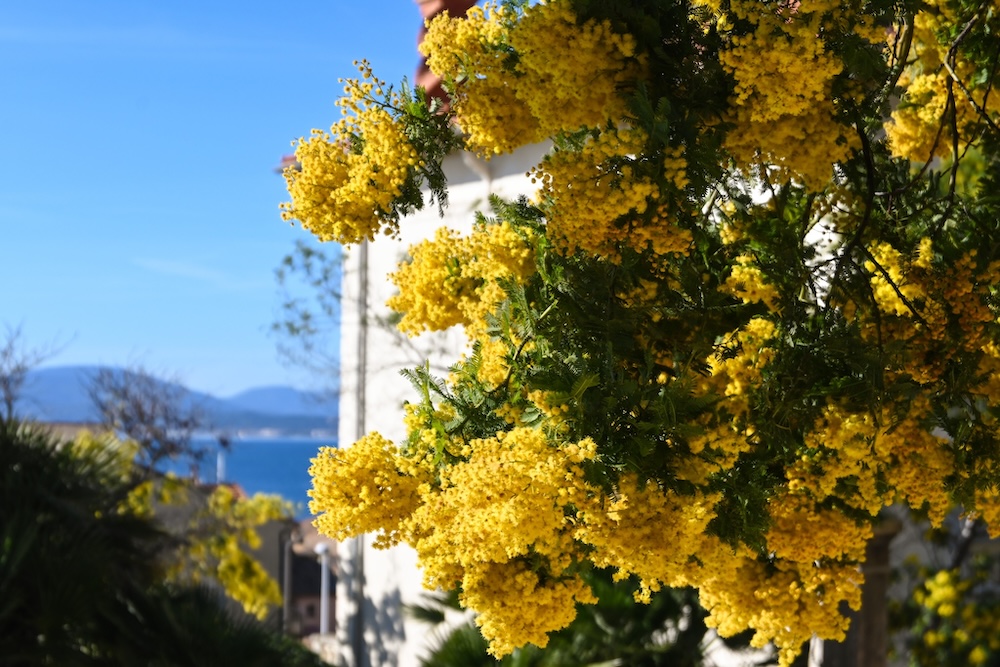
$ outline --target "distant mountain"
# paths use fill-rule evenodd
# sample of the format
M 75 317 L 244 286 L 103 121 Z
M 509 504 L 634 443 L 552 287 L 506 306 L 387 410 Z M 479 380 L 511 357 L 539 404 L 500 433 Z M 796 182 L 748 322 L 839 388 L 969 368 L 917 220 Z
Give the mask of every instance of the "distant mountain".
M 90 398 L 88 391 L 99 370 L 98 366 L 68 366 L 37 369 L 30 372 L 15 407 L 18 414 L 44 421 L 59 421 L 76 422 L 95 421 L 97 417 L 96 411 Z
M 163 380 L 164 389 L 181 389 L 184 396 L 184 407 L 196 407 L 203 412 L 209 427 L 237 433 L 269 433 L 277 435 L 307 435 L 317 431 L 336 432 L 337 414 L 336 402 L 317 393 L 300 391 L 291 387 L 275 386 L 250 389 L 229 398 L 219 398 L 206 393 L 191 391 Z M 16 408 L 18 414 L 43 421 L 70 422 L 98 421 L 99 416 L 88 392 L 100 370 L 99 366 L 63 366 L 35 369 L 29 374 Z
M 328 395 L 314 392 L 303 392 L 287 386 L 269 386 L 250 389 L 224 399 L 230 406 L 252 411 L 286 415 L 309 415 L 327 417 L 336 414 L 337 406 L 335 399 Z

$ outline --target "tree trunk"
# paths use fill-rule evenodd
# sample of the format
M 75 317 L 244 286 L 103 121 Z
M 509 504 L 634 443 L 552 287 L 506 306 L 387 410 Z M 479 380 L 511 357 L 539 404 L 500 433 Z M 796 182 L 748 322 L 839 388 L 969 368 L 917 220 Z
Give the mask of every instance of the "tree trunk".
M 860 612 L 850 612 L 851 625 L 844 642 L 825 641 L 823 648 L 823 667 L 887 667 L 889 646 L 887 596 L 891 574 L 889 562 L 890 543 L 902 526 L 896 519 L 885 519 L 875 527 L 875 532 L 866 549 L 866 559 L 862 569 L 865 576 L 865 582 L 862 589 L 862 606 Z

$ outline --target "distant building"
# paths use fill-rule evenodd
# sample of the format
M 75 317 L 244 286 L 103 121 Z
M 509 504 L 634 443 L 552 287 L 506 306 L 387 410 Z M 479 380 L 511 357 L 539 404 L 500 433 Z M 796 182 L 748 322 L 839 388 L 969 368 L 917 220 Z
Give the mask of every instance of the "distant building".
M 320 633 L 321 581 L 321 566 L 316 556 L 293 553 L 292 560 L 291 614 L 289 630 L 289 634 L 300 637 Z M 331 594 L 331 612 L 335 621 L 335 597 Z M 336 589 L 336 574 L 333 575 L 331 592 Z M 331 631 L 335 632 L 335 623 L 331 627 Z
M 321 633 L 320 613 L 322 602 L 322 589 L 321 584 L 322 572 L 320 560 L 316 553 L 316 546 L 321 542 L 326 543 L 330 551 L 329 607 L 331 635 L 336 629 L 337 543 L 319 535 L 309 519 L 296 523 L 289 548 L 283 548 L 283 555 L 289 558 L 289 572 L 282 572 L 280 579 L 285 600 L 283 612 L 288 614 L 284 624 L 286 633 L 300 638 Z

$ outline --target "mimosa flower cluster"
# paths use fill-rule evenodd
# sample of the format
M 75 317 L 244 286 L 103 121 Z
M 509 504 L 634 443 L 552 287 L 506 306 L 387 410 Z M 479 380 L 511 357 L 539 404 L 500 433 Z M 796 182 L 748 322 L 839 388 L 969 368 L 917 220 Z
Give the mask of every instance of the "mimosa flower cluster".
M 254 554 L 262 546 L 258 529 L 268 522 L 286 520 L 292 513 L 290 503 L 275 495 L 258 494 L 248 497 L 225 485 L 215 486 L 202 503 L 192 502 L 191 496 L 196 490 L 194 480 L 167 473 L 134 485 L 117 508 L 118 513 L 151 519 L 162 510 L 197 507 L 197 512 L 181 512 L 187 523 L 170 527 L 178 544 L 158 555 L 167 583 L 184 585 L 201 584 L 218 586 L 248 614 L 263 620 L 281 601 L 281 592 L 278 585 Z M 113 478 L 105 481 L 118 485 L 135 475 L 134 467 L 139 446 L 135 442 L 108 436 L 100 437 L 85 431 L 67 445 L 84 457 L 96 456 L 109 463 L 107 469 Z
M 729 3 L 729 12 L 722 16 L 728 22 L 754 25 L 749 34 L 734 28 L 728 34 L 729 45 L 720 52 L 720 60 L 736 81 L 730 118 L 736 128 L 726 136 L 728 148 L 739 162 L 747 164 L 761 163 L 771 165 L 817 190 L 830 180 L 833 164 L 847 160 L 859 145 L 855 132 L 837 118 L 841 112 L 832 91 L 835 80 L 843 73 L 844 63 L 827 45 L 827 41 L 841 37 L 843 31 L 864 30 L 865 20 L 854 26 L 849 5 L 832 0 L 814 0 L 777 5 L 773 11 L 762 11 L 757 3 L 739 0 Z
M 398 327 L 411 335 L 425 331 L 437 331 L 462 323 L 470 333 L 477 331 L 485 324 L 485 317 L 506 297 L 500 283 L 506 280 L 522 280 L 535 271 L 531 232 L 526 230 L 519 233 L 507 221 L 496 225 L 478 224 L 470 236 L 462 237 L 452 230 L 440 228 L 434 238 L 410 248 L 411 261 L 403 263 L 391 278 L 400 291 L 387 304 L 404 315 Z
M 458 588 L 497 657 L 529 642 L 541 646 L 592 597 L 579 573 L 597 565 L 639 582 L 639 599 L 671 585 L 697 587 L 710 624 L 726 637 L 751 628 L 755 647 L 773 643 L 781 665 L 790 665 L 807 639 L 842 639 L 849 623 L 842 611 L 860 606 L 864 549 L 885 506 L 900 503 L 938 527 L 956 506 L 1000 532 L 1000 225 L 1000 119 L 994 87 L 997 8 L 969 0 L 941 0 L 921 6 L 874 6 L 830 0 L 766 3 L 738 0 L 656 3 L 555 0 L 546 3 L 506 2 L 432 20 L 422 49 L 451 96 L 451 106 L 421 115 L 417 97 L 395 96 L 368 72 L 347 87 L 346 120 L 300 145 L 301 169 L 287 173 L 294 202 L 285 211 L 322 238 L 354 243 L 406 224 L 404 213 L 424 205 L 421 182 L 440 175 L 450 141 L 487 158 L 547 139 L 553 147 L 527 174 L 538 190 L 520 202 L 493 201 L 493 217 L 479 216 L 468 235 L 444 228 L 415 246 L 391 278 L 400 291 L 389 302 L 407 335 L 462 326 L 469 343 L 446 379 L 411 370 L 418 396 L 406 408 L 407 440 L 394 444 L 376 433 L 343 450 L 324 450 L 313 463 L 312 509 L 322 532 L 341 538 L 373 532 L 380 547 L 403 543 L 415 547 L 428 587 Z M 961 617 L 936 582 L 925 590 L 940 618 Z M 980 641 L 962 655 L 973 663 L 996 649 Z
M 570 5 L 560 2 L 535 5 L 519 14 L 508 7 L 491 3 L 470 9 L 466 17 L 451 17 L 444 13 L 431 21 L 421 47 L 431 70 L 449 83 L 457 121 L 468 137 L 467 146 L 486 156 L 509 152 L 524 145 L 541 141 L 559 132 L 598 127 L 622 117 L 626 105 L 617 88 L 634 78 L 644 59 L 636 57 L 634 38 L 614 31 L 608 21 L 579 22 Z
M 395 110 L 402 106 L 402 100 L 385 89 L 385 82 L 374 77 L 366 62 L 359 65 L 363 78 L 345 81 L 345 96 L 338 103 L 344 116 L 328 133 L 315 130 L 309 138 L 299 140 L 295 153 L 298 166 L 288 166 L 284 172 L 292 202 L 284 206 L 282 214 L 285 219 L 298 221 L 321 240 L 335 240 L 352 243 L 373 239 L 377 232 L 393 233 L 399 221 L 395 206 L 420 159 Z M 388 102 L 380 102 L 388 94 Z
M 914 589 L 907 610 L 915 617 L 916 637 L 906 648 L 921 665 L 942 666 L 953 663 L 957 660 L 964 664 L 976 665 L 992 663 L 1000 653 L 1000 639 L 997 634 L 1000 629 L 996 613 L 1000 603 L 990 585 L 988 565 L 981 561 L 966 568 L 955 567 L 937 570 L 925 570 L 918 573 L 923 582 Z

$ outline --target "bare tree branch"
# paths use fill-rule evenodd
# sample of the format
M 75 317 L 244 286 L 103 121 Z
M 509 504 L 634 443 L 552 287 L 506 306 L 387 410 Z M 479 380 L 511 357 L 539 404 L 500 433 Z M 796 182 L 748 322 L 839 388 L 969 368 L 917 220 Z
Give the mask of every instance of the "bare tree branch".
M 40 347 L 27 347 L 24 342 L 22 325 L 12 326 L 8 324 L 5 328 L 5 334 L 0 349 L 0 401 L 2 401 L 4 412 L 0 418 L 10 421 L 14 415 L 15 404 L 19 399 L 28 375 L 31 370 L 60 352 L 63 347 L 52 344 Z
M 188 461 L 194 469 L 214 447 L 194 442 L 195 433 L 208 429 L 207 418 L 202 408 L 194 403 L 188 390 L 178 383 L 158 378 L 142 367 L 132 367 L 124 369 L 101 368 L 88 391 L 105 427 L 135 442 L 139 447 L 138 464 L 148 472 L 164 461 Z M 228 441 L 221 437 L 218 443 L 223 447 L 228 447 Z

